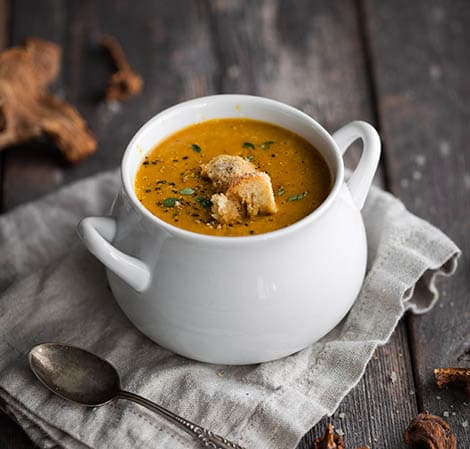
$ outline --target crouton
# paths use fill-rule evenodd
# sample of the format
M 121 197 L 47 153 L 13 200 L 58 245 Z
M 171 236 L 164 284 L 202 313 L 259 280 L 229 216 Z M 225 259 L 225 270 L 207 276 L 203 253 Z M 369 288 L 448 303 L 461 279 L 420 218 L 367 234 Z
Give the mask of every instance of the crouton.
M 260 214 L 274 214 L 277 210 L 270 178 L 268 174 L 263 172 L 255 172 L 257 173 L 248 174 L 238 178 L 231 183 L 226 193 L 227 198 L 233 200 L 238 200 L 246 209 L 247 216 L 253 217 Z
M 229 199 L 226 195 L 222 193 L 223 194 L 214 194 L 211 199 L 212 203 L 212 215 L 219 223 L 224 224 L 229 224 L 233 223 L 240 222 L 242 218 L 241 209 L 241 203 L 237 200 Z
M 260 214 L 274 214 L 277 210 L 270 178 L 267 173 L 258 172 L 254 165 L 238 156 L 219 155 L 201 167 L 201 174 L 210 179 L 217 193 L 212 196 L 212 215 L 220 224 L 229 224 L 240 222 L 244 216 L 253 217 Z
M 252 173 L 256 173 L 256 167 L 252 164 L 239 156 L 232 156 L 223 154 L 213 158 L 210 162 L 201 166 L 201 174 L 211 180 L 213 185 L 217 192 L 223 192 L 227 190 L 232 182 L 237 178 Z

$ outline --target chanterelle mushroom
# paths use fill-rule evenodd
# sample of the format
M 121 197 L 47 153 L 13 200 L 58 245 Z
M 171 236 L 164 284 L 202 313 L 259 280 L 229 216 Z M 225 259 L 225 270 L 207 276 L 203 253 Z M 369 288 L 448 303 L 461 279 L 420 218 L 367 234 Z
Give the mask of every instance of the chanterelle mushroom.
M 70 162 L 78 162 L 95 151 L 97 143 L 83 119 L 76 110 L 68 103 L 52 95 L 48 90 L 48 86 L 57 76 L 59 71 L 61 51 L 56 44 L 42 39 L 31 38 L 26 40 L 25 45 L 7 49 L 0 54 L 0 149 L 35 139 L 44 134 L 49 135 Z

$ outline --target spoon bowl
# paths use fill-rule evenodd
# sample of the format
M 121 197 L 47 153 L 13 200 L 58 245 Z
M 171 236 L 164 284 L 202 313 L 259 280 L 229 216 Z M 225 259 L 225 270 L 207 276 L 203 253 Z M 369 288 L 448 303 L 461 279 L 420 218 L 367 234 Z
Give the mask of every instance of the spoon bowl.
M 104 405 L 116 397 L 121 390 L 118 372 L 110 363 L 85 350 L 71 346 L 54 343 L 45 343 L 33 347 L 29 354 L 29 362 L 31 369 L 38 379 L 51 391 L 65 399 L 73 401 L 86 406 L 94 407 Z

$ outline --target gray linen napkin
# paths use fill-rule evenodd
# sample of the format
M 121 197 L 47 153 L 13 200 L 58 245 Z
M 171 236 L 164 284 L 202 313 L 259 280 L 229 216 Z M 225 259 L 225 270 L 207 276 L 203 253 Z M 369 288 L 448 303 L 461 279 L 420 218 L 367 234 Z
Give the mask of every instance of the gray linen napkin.
M 350 313 L 334 330 L 319 342 L 296 354 L 278 361 L 251 366 L 230 367 L 204 364 L 185 359 L 157 346 L 137 331 L 116 305 L 108 288 L 103 267 L 86 251 L 76 237 L 75 226 L 82 216 L 105 214 L 120 183 L 117 172 L 100 175 L 75 184 L 36 202 L 25 205 L 0 218 L 0 405 L 18 421 L 37 444 L 45 448 L 157 448 L 185 449 L 199 447 L 190 437 L 136 405 L 120 401 L 95 409 L 88 409 L 68 403 L 50 393 L 34 379 L 27 366 L 27 352 L 33 345 L 47 341 L 58 341 L 84 347 L 111 361 L 122 374 L 124 387 L 147 397 L 196 422 L 252 449 L 294 449 L 299 440 L 323 415 L 332 413 L 361 376 L 376 347 L 386 342 L 406 309 L 421 314 L 430 309 L 438 298 L 435 282 L 438 275 L 450 275 L 455 271 L 460 250 L 442 232 L 408 212 L 398 200 L 377 188 L 373 188 L 363 212 L 367 229 L 369 249 L 368 273 L 361 292 Z

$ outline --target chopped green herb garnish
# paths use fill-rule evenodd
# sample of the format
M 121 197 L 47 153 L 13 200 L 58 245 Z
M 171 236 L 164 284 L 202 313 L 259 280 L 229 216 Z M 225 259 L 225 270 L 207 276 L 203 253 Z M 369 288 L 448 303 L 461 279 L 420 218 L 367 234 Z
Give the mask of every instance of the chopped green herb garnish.
M 275 143 L 274 141 L 266 141 L 264 142 L 259 146 L 263 149 L 269 149 L 271 145 Z
M 193 143 L 192 145 L 191 143 L 191 146 L 192 150 L 196 152 L 196 153 L 200 153 L 201 151 L 201 147 L 198 145 Z
M 244 159 L 249 162 L 250 162 L 254 159 L 254 155 L 248 155 L 250 156 L 246 156 Z
M 306 191 L 300 194 L 294 195 L 287 198 L 287 201 L 291 202 L 292 201 L 296 201 L 301 200 L 307 196 L 308 194 L 308 192 Z
M 185 188 L 181 190 L 180 191 L 179 193 L 183 195 L 191 195 L 195 192 L 194 189 L 187 187 L 189 188 Z
M 253 143 L 249 142 L 244 142 L 242 145 L 243 148 L 255 149 L 255 145 Z
M 212 206 L 212 202 L 210 199 L 203 197 L 197 197 L 196 200 L 201 206 L 205 208 L 209 208 Z
M 278 189 L 277 194 L 279 196 L 280 196 L 284 195 L 285 191 L 284 187 L 282 186 Z
M 173 197 L 169 197 L 165 199 L 164 199 L 162 203 L 165 207 L 169 207 L 170 208 L 175 206 L 177 201 L 177 199 Z

